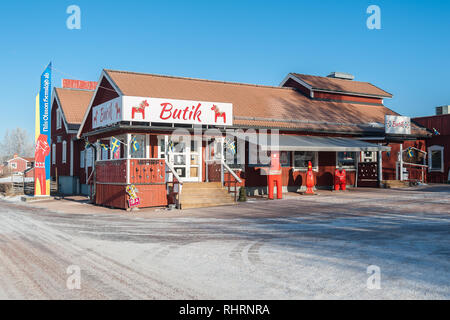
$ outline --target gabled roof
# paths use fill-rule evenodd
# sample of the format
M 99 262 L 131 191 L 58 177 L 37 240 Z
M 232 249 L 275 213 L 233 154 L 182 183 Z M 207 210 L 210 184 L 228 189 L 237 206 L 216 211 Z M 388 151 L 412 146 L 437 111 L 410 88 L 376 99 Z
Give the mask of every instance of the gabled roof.
M 94 91 L 90 90 L 73 89 L 65 88 L 55 88 L 56 97 L 58 101 L 58 103 L 62 110 L 64 119 L 65 119 L 68 125 L 76 125 L 77 127 L 81 124 L 84 115 L 88 107 Z
M 296 89 L 288 87 L 279 87 L 206 80 L 130 72 L 110 70 L 104 70 L 103 73 L 120 95 L 189 100 L 224 102 L 233 104 L 234 125 L 243 127 L 293 129 L 300 131 L 308 131 L 339 132 L 353 134 L 365 133 L 369 132 L 384 133 L 384 116 L 398 114 L 383 105 L 368 105 L 360 103 L 349 103 L 314 100 L 304 95 Z M 414 127 L 413 131 L 423 133 L 418 127 Z M 85 119 L 90 111 L 86 110 Z M 78 134 L 81 135 L 82 129 L 81 127 Z
M 370 83 L 336 78 L 308 75 L 296 73 L 291 73 L 289 74 L 295 81 L 295 78 L 299 79 L 305 83 L 310 86 L 313 91 L 323 91 L 341 93 L 345 93 L 355 95 L 363 95 L 368 96 L 381 97 L 392 98 L 392 94 L 385 91 Z

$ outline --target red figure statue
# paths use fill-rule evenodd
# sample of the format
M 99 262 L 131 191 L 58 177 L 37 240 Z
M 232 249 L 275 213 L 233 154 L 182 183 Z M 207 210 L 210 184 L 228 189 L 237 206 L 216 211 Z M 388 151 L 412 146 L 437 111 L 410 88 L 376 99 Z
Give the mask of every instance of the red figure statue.
M 309 161 L 308 166 L 308 170 L 306 180 L 306 188 L 307 186 L 306 194 L 310 195 L 314 195 L 313 187 L 315 186 L 314 175 L 311 161 Z
M 341 190 L 345 191 L 346 189 L 346 172 L 340 165 L 339 169 L 336 169 L 335 172 L 335 183 L 334 190 L 339 191 L 337 190 Z
M 47 135 L 40 134 L 40 135 L 36 143 L 35 154 L 35 190 L 37 190 L 38 182 L 40 186 L 41 195 L 47 195 L 46 184 L 46 178 L 45 159 L 50 153 L 50 147 L 47 140 L 48 139 Z
M 269 199 L 272 200 L 274 199 L 274 188 L 276 184 L 277 190 L 277 199 L 282 199 L 282 173 L 280 161 L 280 153 L 278 152 L 271 152 L 271 164 L 268 173 L 268 187 Z
M 132 119 L 135 119 L 135 115 L 136 113 L 140 113 L 142 115 L 142 119 L 145 120 L 145 108 L 150 106 L 149 105 L 147 101 L 148 100 L 143 100 L 138 107 L 133 107 L 132 110 Z

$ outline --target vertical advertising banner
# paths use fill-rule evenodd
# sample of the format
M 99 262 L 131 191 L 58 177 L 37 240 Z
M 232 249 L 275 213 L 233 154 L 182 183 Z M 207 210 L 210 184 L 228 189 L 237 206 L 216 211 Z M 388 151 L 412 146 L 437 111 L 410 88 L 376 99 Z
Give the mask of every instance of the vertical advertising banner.
M 41 75 L 39 93 L 36 100 L 36 135 L 35 158 L 35 196 L 50 196 L 50 165 L 51 123 L 51 62 Z

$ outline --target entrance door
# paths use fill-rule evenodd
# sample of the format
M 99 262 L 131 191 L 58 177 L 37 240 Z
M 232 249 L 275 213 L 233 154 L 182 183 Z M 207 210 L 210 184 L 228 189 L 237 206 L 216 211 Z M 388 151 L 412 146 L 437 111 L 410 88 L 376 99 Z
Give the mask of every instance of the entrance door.
M 222 182 L 222 165 L 221 160 L 222 162 L 224 156 L 223 153 L 223 138 L 215 138 L 208 142 L 206 153 L 206 177 L 208 182 Z
M 174 137 L 170 136 L 162 136 L 158 138 L 159 150 L 159 157 L 164 158 L 170 163 L 183 182 L 201 182 L 202 173 L 201 168 L 202 159 L 201 144 L 201 139 L 195 139 L 189 136 L 178 136 Z

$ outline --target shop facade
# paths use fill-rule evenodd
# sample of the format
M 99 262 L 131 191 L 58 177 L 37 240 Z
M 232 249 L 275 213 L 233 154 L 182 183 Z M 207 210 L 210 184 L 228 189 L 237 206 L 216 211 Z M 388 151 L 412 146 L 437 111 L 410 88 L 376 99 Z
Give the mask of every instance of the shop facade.
M 269 165 L 271 152 L 279 152 L 282 171 L 283 190 L 296 192 L 305 189 L 307 166 L 311 162 L 315 175 L 317 188 L 332 188 L 336 168 L 343 167 L 347 172 L 347 186 L 352 187 L 378 187 L 385 179 L 401 179 L 398 164 L 401 151 L 394 155 L 393 148 L 426 137 L 430 133 L 413 123 L 407 132 L 388 134 L 385 129 L 385 116 L 400 116 L 383 105 L 383 99 L 390 98 L 390 94 L 370 84 L 337 77 L 318 77 L 289 74 L 279 87 L 275 87 L 163 76 L 108 70 L 104 69 L 77 133 L 77 138 L 85 147 L 80 152 L 80 183 L 94 195 L 98 204 L 127 209 L 130 196 L 127 187 L 132 185 L 138 189 L 140 206 L 163 206 L 173 203 L 180 205 L 186 185 L 217 182 L 235 194 L 240 187 L 245 187 L 248 195 L 267 195 L 267 178 L 261 169 Z M 397 159 L 393 167 L 390 159 Z

